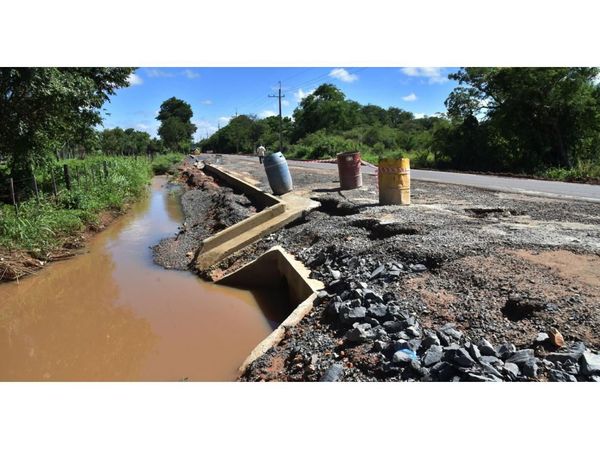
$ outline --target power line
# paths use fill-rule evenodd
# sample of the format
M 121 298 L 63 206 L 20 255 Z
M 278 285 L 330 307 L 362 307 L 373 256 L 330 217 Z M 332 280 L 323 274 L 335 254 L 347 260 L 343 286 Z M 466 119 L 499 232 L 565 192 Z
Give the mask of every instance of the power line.
M 283 149 L 282 138 L 282 114 L 281 101 L 282 97 L 286 96 L 281 94 L 281 81 L 279 82 L 279 86 L 278 95 L 276 96 L 272 95 L 268 95 L 268 97 L 272 98 L 276 97 L 278 98 L 279 110 L 279 150 L 281 153 Z

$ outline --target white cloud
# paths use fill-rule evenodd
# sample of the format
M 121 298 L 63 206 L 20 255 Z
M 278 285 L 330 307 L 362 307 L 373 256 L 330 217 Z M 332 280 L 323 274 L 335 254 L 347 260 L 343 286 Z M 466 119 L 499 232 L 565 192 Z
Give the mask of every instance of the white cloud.
M 358 76 L 354 74 L 350 74 L 346 69 L 342 68 L 337 68 L 332 70 L 329 74 L 330 77 L 338 79 L 344 82 L 351 83 L 357 80 L 358 80 Z
M 174 74 L 170 72 L 164 71 L 166 70 L 156 69 L 146 69 L 146 73 L 149 77 L 156 78 L 167 78 L 174 77 Z
M 277 113 L 271 110 L 264 110 L 258 114 L 258 117 L 262 119 L 267 118 L 265 117 L 276 116 L 277 114 Z
M 197 72 L 190 69 L 186 69 L 182 71 L 182 74 L 189 79 L 194 79 L 200 77 L 200 74 Z
M 301 102 L 303 99 L 312 94 L 315 90 L 315 89 L 310 90 L 305 92 L 301 88 L 297 90 L 299 91 L 293 93 L 294 96 L 297 102 Z
M 137 123 L 134 128 L 141 131 L 147 131 L 149 128 L 149 126 L 143 123 Z
M 289 106 L 290 104 L 291 103 L 287 100 L 283 99 L 282 100 L 281 102 L 283 106 Z
M 412 77 L 416 77 L 427 78 L 429 84 L 442 84 L 448 81 L 448 78 L 442 72 L 442 68 L 436 67 L 406 67 L 401 69 L 401 72 L 406 75 Z
M 228 124 L 231 119 L 231 117 L 229 116 L 223 116 L 218 118 L 218 122 L 222 125 L 224 125 Z
M 211 105 L 213 103 L 212 100 L 208 99 L 204 99 L 206 100 L 202 100 L 201 99 L 200 104 L 205 105 Z
M 401 99 L 408 102 L 412 102 L 417 100 L 417 97 L 415 93 L 410 93 L 409 95 L 401 97 L 403 98 Z
M 426 114 L 422 113 L 413 113 L 413 114 L 415 118 L 416 119 L 420 119 L 426 117 Z
M 143 84 L 143 80 L 141 77 L 134 73 L 133 73 L 128 76 L 127 81 L 128 81 L 130 86 L 140 85 Z

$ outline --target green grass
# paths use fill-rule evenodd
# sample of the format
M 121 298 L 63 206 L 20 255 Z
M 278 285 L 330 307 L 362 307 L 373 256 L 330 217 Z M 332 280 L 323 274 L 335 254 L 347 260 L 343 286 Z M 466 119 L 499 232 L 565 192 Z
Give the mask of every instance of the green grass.
M 156 156 L 152 162 L 152 169 L 155 175 L 160 175 L 168 173 L 174 173 L 176 165 L 182 161 L 184 156 L 180 153 L 168 153 Z
M 143 195 L 152 175 L 150 162 L 144 158 L 112 157 L 94 157 L 83 160 L 72 160 L 64 161 L 35 174 L 42 192 L 39 199 L 32 197 L 20 204 L 18 217 L 12 205 L 1 205 L 0 210 L 0 246 L 9 249 L 21 249 L 42 254 L 60 245 L 63 238 L 82 230 L 88 225 L 96 224 L 100 212 L 108 210 L 121 211 L 127 204 Z M 63 182 L 62 166 L 65 162 L 69 167 L 72 179 L 72 190 L 67 190 Z M 59 192 L 56 198 L 51 194 L 51 169 L 59 185 Z M 107 162 L 108 178 L 103 175 L 103 162 Z
M 579 182 L 583 182 L 587 183 L 592 182 L 600 183 L 600 162 L 584 161 L 579 161 L 574 167 L 569 169 L 563 168 L 552 168 L 539 172 L 537 175 L 543 178 L 560 181 Z

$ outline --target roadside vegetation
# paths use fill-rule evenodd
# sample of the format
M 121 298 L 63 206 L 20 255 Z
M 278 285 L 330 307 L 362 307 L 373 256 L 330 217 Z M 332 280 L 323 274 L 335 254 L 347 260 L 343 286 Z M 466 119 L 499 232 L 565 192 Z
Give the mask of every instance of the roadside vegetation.
M 13 204 L 2 204 L 0 211 L 0 247 L 9 250 L 26 250 L 40 257 L 61 245 L 65 238 L 90 226 L 98 226 L 101 212 L 119 213 L 129 204 L 144 194 L 152 174 L 150 162 L 144 158 L 110 157 L 90 157 L 83 160 L 66 160 L 35 171 L 39 192 L 38 197 L 29 191 L 31 183 L 23 183 L 19 188 L 20 196 L 26 199 L 18 203 L 18 214 Z M 71 190 L 67 189 L 63 176 L 63 164 L 68 165 L 71 176 Z M 52 174 L 57 185 L 57 192 L 54 196 L 52 184 Z M 107 174 L 103 171 L 106 162 Z
M 287 158 L 310 159 L 334 158 L 337 153 L 348 151 L 360 151 L 364 160 L 374 163 L 381 157 L 403 156 L 411 158 L 411 167 L 526 175 L 566 181 L 600 182 L 600 71 L 596 68 L 464 68 L 448 76 L 459 83 L 445 101 L 447 111 L 428 117 L 416 117 L 410 112 L 395 107 L 383 108 L 376 105 L 362 105 L 347 98 L 340 89 L 330 84 L 323 84 L 302 100 L 290 118 L 284 118 L 282 128 L 284 151 Z M 220 153 L 252 153 L 260 143 L 273 151 L 279 148 L 278 117 L 259 118 L 249 115 L 239 115 L 210 137 L 199 142 L 198 147 Z

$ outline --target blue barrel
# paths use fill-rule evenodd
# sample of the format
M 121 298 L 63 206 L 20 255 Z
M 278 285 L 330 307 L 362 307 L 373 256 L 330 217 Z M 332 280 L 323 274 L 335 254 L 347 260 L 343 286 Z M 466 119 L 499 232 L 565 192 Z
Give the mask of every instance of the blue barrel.
M 275 195 L 281 195 L 293 190 L 292 178 L 285 158 L 281 152 L 275 152 L 275 153 L 265 156 L 263 163 L 270 186 Z

